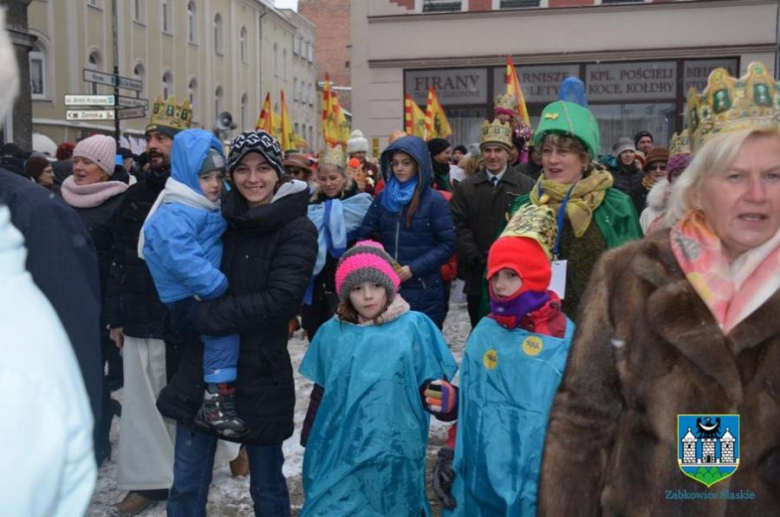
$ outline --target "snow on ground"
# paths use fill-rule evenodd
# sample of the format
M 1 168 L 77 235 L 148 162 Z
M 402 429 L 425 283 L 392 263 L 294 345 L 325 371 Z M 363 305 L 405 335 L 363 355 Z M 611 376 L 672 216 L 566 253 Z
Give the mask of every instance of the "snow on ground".
M 307 410 L 312 383 L 298 373 L 298 367 L 307 349 L 308 341 L 298 332 L 288 345 L 294 369 L 297 396 L 295 414 L 295 433 L 282 445 L 285 457 L 284 473 L 289 485 L 293 516 L 297 515 L 303 502 L 301 479 L 304 449 L 299 445 L 301 428 Z M 209 496 L 208 511 L 209 515 L 221 517 L 233 517 L 253 515 L 248 478 L 232 478 L 228 465 L 224 465 L 215 469 Z M 104 464 L 99 470 L 97 484 L 87 513 L 88 517 L 101 517 L 111 514 L 111 505 L 122 500 L 125 494 L 116 488 L 116 464 L 113 459 Z M 444 326 L 444 334 L 455 357 L 459 362 L 470 329 L 470 325 L 465 303 L 457 303 L 453 300 Z M 428 457 L 433 460 L 439 448 L 445 441 L 449 425 L 432 418 Z M 145 517 L 165 517 L 165 503 L 157 503 L 139 515 Z M 111 433 L 113 447 L 112 458 L 117 458 L 118 452 L 119 420 L 114 418 Z M 112 395 L 121 401 L 122 393 L 120 389 Z M 432 505 L 437 509 L 436 501 L 432 500 Z

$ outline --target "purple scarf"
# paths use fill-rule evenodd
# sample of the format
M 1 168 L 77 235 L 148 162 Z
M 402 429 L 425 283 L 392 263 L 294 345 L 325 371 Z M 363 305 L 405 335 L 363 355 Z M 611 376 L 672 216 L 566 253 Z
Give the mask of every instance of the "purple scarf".
M 509 298 L 497 299 L 493 293 L 491 286 L 490 291 L 490 303 L 491 315 L 501 326 L 511 330 L 519 327 L 522 320 L 529 313 L 539 309 L 550 300 L 550 295 L 545 291 L 540 292 L 532 291 L 527 291 L 516 294 Z

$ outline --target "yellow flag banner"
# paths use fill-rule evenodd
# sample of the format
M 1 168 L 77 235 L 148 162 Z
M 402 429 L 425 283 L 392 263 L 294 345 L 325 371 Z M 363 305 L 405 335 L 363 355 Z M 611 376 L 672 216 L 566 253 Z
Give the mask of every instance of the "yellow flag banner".
M 271 104 L 270 92 L 268 92 L 262 107 L 260 115 L 256 124 L 256 130 L 263 130 L 272 135 L 274 134 L 274 127 L 273 112 Z
M 284 91 L 282 89 L 281 94 L 281 110 L 280 133 L 279 141 L 283 151 L 286 151 L 294 148 L 292 136 L 292 129 L 286 104 Z
M 322 104 L 322 129 L 323 137 L 327 145 L 331 147 L 337 145 L 336 116 L 333 110 L 333 93 L 331 90 L 331 84 L 328 73 L 326 71 L 323 91 Z
M 449 138 L 453 133 L 443 108 L 433 87 L 429 87 L 425 116 L 425 130 L 426 134 L 425 139 L 428 140 L 434 138 Z
M 410 94 L 406 93 L 404 101 L 404 130 L 407 134 L 425 138 L 426 128 L 425 114 L 413 99 Z
M 513 96 L 517 99 L 517 112 L 527 125 L 530 127 L 530 120 L 520 82 L 512 60 L 510 55 L 506 57 L 506 74 L 505 78 L 506 84 L 506 94 Z
M 351 130 L 349 122 L 346 120 L 346 116 L 341 106 L 336 92 L 331 92 L 331 108 L 334 116 L 333 119 L 334 122 L 333 127 L 335 143 L 344 146 L 346 146 Z

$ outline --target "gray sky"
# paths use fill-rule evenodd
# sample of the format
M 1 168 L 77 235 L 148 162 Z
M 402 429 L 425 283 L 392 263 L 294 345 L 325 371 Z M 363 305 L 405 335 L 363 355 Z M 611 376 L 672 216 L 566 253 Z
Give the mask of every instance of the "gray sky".
M 290 8 L 297 11 L 297 8 L 298 0 L 275 0 L 274 3 L 275 7 L 282 8 Z

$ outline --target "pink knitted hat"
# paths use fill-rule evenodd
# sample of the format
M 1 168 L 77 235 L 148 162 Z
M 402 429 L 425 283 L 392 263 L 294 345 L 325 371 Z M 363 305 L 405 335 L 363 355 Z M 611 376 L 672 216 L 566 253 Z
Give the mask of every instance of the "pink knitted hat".
M 113 138 L 103 135 L 94 135 L 79 142 L 76 146 L 73 153 L 73 158 L 82 157 L 87 159 L 97 164 L 108 176 L 112 175 L 114 171 L 117 147 L 116 142 Z
M 336 289 L 341 300 L 346 300 L 351 290 L 364 282 L 373 282 L 382 285 L 387 291 L 388 302 L 392 300 L 400 287 L 400 279 L 393 266 L 395 260 L 386 252 L 381 244 L 373 241 L 364 240 L 357 243 L 342 255 L 338 263 L 335 277 Z

